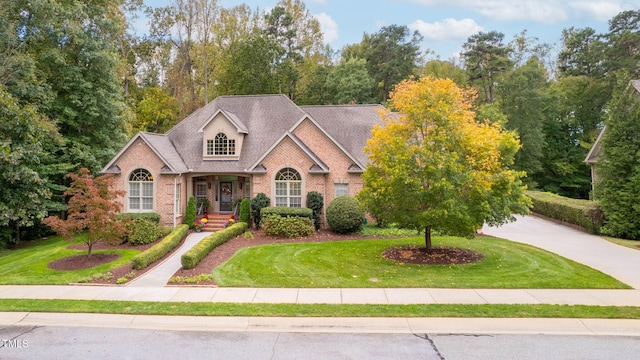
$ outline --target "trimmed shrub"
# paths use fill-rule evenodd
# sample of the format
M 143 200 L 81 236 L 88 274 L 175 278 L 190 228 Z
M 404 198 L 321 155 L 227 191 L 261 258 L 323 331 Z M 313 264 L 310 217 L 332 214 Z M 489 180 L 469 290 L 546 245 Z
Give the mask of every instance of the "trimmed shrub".
M 195 200 L 194 196 L 191 196 L 188 200 L 186 211 L 184 217 L 183 224 L 187 224 L 190 229 L 192 229 L 195 227 L 196 215 L 196 209 Z
M 328 224 L 331 230 L 337 233 L 344 233 L 344 234 L 357 232 L 361 229 L 363 222 L 364 214 L 361 210 L 359 204 L 355 198 L 345 195 L 333 199 L 326 210 L 326 215 Z
M 127 218 L 135 221 L 137 219 L 143 219 L 152 222 L 156 224 L 160 224 L 161 217 L 159 213 L 151 212 L 144 212 L 142 213 L 122 213 L 117 216 L 117 220 L 122 220 Z
M 315 228 L 312 220 L 306 217 L 297 217 L 293 216 L 289 217 L 285 217 L 275 214 L 270 214 L 262 217 L 262 228 L 268 236 L 286 237 L 290 238 L 299 237 L 304 237 L 309 236 L 315 233 Z
M 185 224 L 180 224 L 173 231 L 162 240 L 143 252 L 133 257 L 132 264 L 133 269 L 141 269 L 145 268 L 155 261 L 161 258 L 174 249 L 188 233 L 189 227 Z
M 133 245 L 140 245 L 149 244 L 157 240 L 162 236 L 163 232 L 162 228 L 157 224 L 143 218 L 137 218 L 131 222 L 126 225 L 129 232 L 127 239 L 128 242 Z
M 259 193 L 252 199 L 250 203 L 251 211 L 251 216 L 256 226 L 256 228 L 260 228 L 261 213 L 261 209 L 270 206 L 270 198 L 263 193 Z
M 312 191 L 307 194 L 306 204 L 307 208 L 311 209 L 313 213 L 313 217 L 315 228 L 316 230 L 320 229 L 321 225 L 321 214 L 324 203 L 323 200 L 323 195 L 316 191 Z
M 313 214 L 311 209 L 307 208 L 278 207 L 266 207 L 261 210 L 261 218 L 270 215 L 278 215 L 284 217 L 298 217 L 307 218 L 313 220 Z
M 604 221 L 604 214 L 597 202 L 589 200 L 585 200 L 573 199 L 546 192 L 528 191 L 525 193 L 531 198 L 533 206 L 532 211 L 539 214 L 558 220 L 582 227 L 587 231 L 595 234 L 599 233 Z
M 216 232 L 211 235 L 206 237 L 181 256 L 181 264 L 184 269 L 192 269 L 214 249 L 228 241 L 244 233 L 248 227 L 247 223 L 239 222 L 222 230 Z
M 244 222 L 248 224 L 250 224 L 250 204 L 249 199 L 245 198 L 241 201 L 240 205 L 240 209 L 239 218 L 240 222 Z

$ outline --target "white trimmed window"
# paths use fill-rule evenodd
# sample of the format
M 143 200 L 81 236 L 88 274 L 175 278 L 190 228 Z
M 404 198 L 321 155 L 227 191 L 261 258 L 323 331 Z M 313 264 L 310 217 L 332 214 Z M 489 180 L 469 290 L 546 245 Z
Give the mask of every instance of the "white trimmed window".
M 334 184 L 334 197 L 349 195 L 349 187 L 347 183 L 338 183 Z
M 235 155 L 235 139 L 230 139 L 223 133 L 218 133 L 215 138 L 212 144 L 208 143 L 212 140 L 208 140 L 207 145 L 207 155 Z
M 276 173 L 275 184 L 275 189 L 276 193 L 275 202 L 275 206 L 292 207 L 302 207 L 302 180 L 300 174 L 295 169 L 289 168 L 285 168 Z
M 136 169 L 131 174 L 129 178 L 128 205 L 130 211 L 153 211 L 153 178 L 149 171 L 142 169 Z
M 175 186 L 175 206 L 174 213 L 177 215 L 181 215 L 181 183 L 177 183 Z

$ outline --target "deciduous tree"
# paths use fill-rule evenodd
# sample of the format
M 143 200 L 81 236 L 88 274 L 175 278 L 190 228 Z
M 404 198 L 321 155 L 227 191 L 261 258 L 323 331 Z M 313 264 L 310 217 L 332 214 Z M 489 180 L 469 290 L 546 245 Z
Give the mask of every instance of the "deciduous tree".
M 72 181 L 70 188 L 64 193 L 69 197 L 67 212 L 67 218 L 63 220 L 56 216 L 48 216 L 43 222 L 69 241 L 73 241 L 78 234 L 86 230 L 87 232 L 84 242 L 88 247 L 88 255 L 91 255 L 93 245 L 101 241 L 112 243 L 120 243 L 127 230 L 123 222 L 117 221 L 116 218 L 121 206 L 117 198 L 124 195 L 124 192 L 113 189 L 112 185 L 113 179 L 110 175 L 102 175 L 94 179 L 87 168 L 81 168 L 78 174 L 73 173 L 67 174 Z
M 12 226 L 15 236 L 13 242 L 20 242 L 20 227 L 31 226 L 45 217 L 48 209 L 47 202 L 52 196 L 49 186 L 49 181 L 43 174 L 43 167 L 47 164 L 42 160 L 48 155 L 44 142 L 60 138 L 55 125 L 49 120 L 39 115 L 33 106 L 20 106 L 16 100 L 0 86 L 0 227 Z
M 176 124 L 179 111 L 179 104 L 176 99 L 166 94 L 161 88 L 153 87 L 149 87 L 144 90 L 142 100 L 138 102 L 136 110 L 136 120 L 133 127 L 133 132 L 142 131 L 146 131 L 159 133 L 163 133 L 167 131 Z
M 342 62 L 333 68 L 333 70 L 326 79 L 327 87 L 333 96 L 333 104 L 348 104 L 353 103 L 360 104 L 369 103 L 372 101 L 371 97 L 373 89 L 373 81 L 368 72 L 365 59 L 351 59 Z
M 523 173 L 509 169 L 519 145 L 515 135 L 503 130 L 498 123 L 478 122 L 471 106 L 473 95 L 461 89 L 451 80 L 426 77 L 419 80 L 407 80 L 399 84 L 391 95 L 391 106 L 402 115 L 396 116 L 390 112 L 382 114 L 385 125 L 375 127 L 365 149 L 371 161 L 363 175 L 364 188 L 358 196 L 370 213 L 386 222 L 396 222 L 402 225 L 425 229 L 425 246 L 431 250 L 431 230 L 438 230 L 455 235 L 470 236 L 486 222 L 490 224 L 502 224 L 512 219 L 512 213 L 526 213 L 529 205 L 521 180 Z

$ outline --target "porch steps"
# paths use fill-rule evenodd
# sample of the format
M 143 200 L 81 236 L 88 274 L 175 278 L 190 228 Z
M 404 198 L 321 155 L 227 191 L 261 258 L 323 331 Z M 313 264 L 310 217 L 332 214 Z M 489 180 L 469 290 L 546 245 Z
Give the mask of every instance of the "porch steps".
M 209 232 L 214 232 L 219 230 L 224 229 L 224 226 L 232 214 L 208 214 L 208 220 L 207 224 L 203 227 L 202 231 Z

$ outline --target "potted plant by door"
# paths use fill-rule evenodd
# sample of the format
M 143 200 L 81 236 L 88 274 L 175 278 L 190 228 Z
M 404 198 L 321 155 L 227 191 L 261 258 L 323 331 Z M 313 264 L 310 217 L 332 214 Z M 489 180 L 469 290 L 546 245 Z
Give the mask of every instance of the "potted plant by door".
M 195 225 L 195 231 L 197 232 L 201 232 L 203 227 L 204 227 L 205 222 L 202 221 L 202 219 L 200 220 L 196 220 Z
M 210 206 L 210 201 L 206 198 L 202 198 L 198 200 L 197 208 L 198 210 L 198 214 L 204 214 L 208 213 L 208 210 Z

